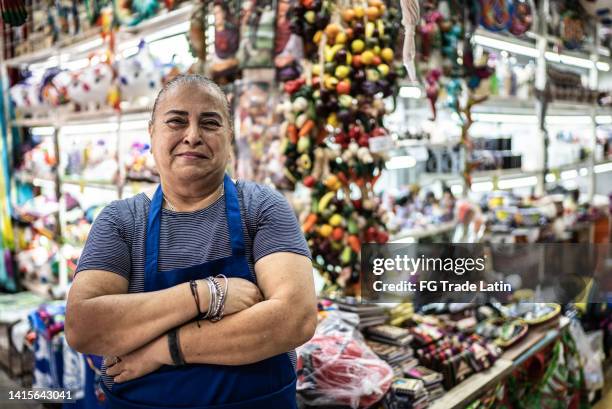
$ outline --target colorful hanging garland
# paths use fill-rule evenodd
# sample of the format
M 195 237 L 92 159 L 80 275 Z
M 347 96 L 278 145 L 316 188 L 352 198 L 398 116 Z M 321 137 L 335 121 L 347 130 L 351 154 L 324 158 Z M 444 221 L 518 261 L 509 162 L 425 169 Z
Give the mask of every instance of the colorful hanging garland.
M 396 95 L 398 88 L 397 80 L 406 74 L 402 63 L 396 60 L 393 48 L 397 40 L 401 22 L 401 12 L 393 3 L 380 0 L 358 1 L 301 0 L 289 13 L 294 16 L 291 24 L 292 32 L 303 39 L 304 59 L 301 65 L 285 73 L 284 90 L 289 97 L 281 108 L 285 117 L 286 139 L 286 176 L 295 185 L 300 185 L 309 189 L 310 205 L 301 211 L 300 219 L 317 268 L 334 283 L 342 287 L 358 281 L 360 268 L 359 253 L 363 243 L 386 243 L 389 237 L 378 201 L 373 192 L 373 188 L 384 167 L 384 148 L 390 142 L 382 121 L 386 112 L 384 98 Z

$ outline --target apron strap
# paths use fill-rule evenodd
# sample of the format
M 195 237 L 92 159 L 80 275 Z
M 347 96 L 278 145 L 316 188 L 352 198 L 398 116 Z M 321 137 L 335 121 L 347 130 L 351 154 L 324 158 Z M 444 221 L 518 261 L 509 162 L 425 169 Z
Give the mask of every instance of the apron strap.
M 161 213 L 163 198 L 161 183 L 156 190 L 151 202 L 151 204 L 148 215 L 148 220 L 146 233 L 145 250 L 145 291 L 151 288 L 154 276 L 158 270 L 159 242 L 161 219 Z
M 227 219 L 233 256 L 241 256 L 245 255 L 245 245 L 243 236 L 241 215 L 237 189 L 235 184 L 227 174 L 225 174 L 224 181 L 226 212 Z

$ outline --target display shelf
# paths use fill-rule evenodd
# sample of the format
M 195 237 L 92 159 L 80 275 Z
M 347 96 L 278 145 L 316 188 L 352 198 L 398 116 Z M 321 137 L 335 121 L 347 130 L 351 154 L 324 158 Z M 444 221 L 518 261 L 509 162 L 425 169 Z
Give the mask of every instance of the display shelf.
M 46 186 L 54 187 L 56 182 L 55 178 L 47 177 L 39 177 L 27 174 L 26 172 L 20 171 L 14 173 L 14 179 L 22 183 L 32 184 L 32 185 L 40 187 L 48 187 Z
M 434 401 L 428 408 L 432 409 L 460 409 L 465 407 L 510 374 L 530 357 L 550 344 L 559 337 L 563 330 L 569 325 L 570 321 L 567 317 L 563 317 L 550 323 L 532 327 L 528 335 L 516 345 L 504 352 L 491 368 L 473 375 L 450 390 L 439 399 Z
M 62 178 L 61 181 L 62 184 L 80 186 L 84 188 L 94 188 L 108 190 L 116 190 L 120 187 L 115 183 L 108 181 L 85 180 L 68 178 Z
M 408 238 L 419 239 L 449 232 L 453 230 L 457 224 L 457 220 L 446 222 L 429 226 L 425 228 L 417 228 L 404 231 L 400 232 L 392 237 L 390 241 L 392 243 L 396 242 L 401 241 Z
M 512 361 L 505 359 L 498 359 L 491 368 L 473 375 L 449 391 L 439 399 L 436 400 L 427 408 L 432 409 L 456 409 L 463 408 L 476 399 L 487 390 L 495 386 L 498 381 L 510 374 L 513 369 L 513 365 Z
M 11 121 L 11 125 L 15 127 L 60 127 L 66 125 L 106 122 L 118 120 L 122 116 L 140 114 L 146 114 L 150 113 L 150 107 L 129 107 L 119 110 L 107 109 L 78 112 L 67 112 L 48 117 L 40 118 L 27 118 Z
M 47 48 L 8 59 L 3 62 L 8 66 L 22 66 L 45 61 L 60 54 L 64 54 L 73 56 L 86 54 L 96 50 L 103 44 L 100 27 L 95 27 L 87 32 L 62 40 Z M 116 34 L 118 39 L 116 47 L 121 48 L 122 42 L 133 41 L 137 43 L 132 45 L 136 47 L 140 37 L 146 36 L 154 33 L 158 33 L 163 30 L 181 23 L 188 21 L 194 6 L 193 2 L 189 2 L 179 5 L 177 9 L 170 11 L 163 11 L 158 15 L 142 22 L 136 26 L 130 27 L 123 26 L 118 29 Z M 133 44 L 124 44 L 124 48 Z M 60 64 L 59 58 L 57 63 Z

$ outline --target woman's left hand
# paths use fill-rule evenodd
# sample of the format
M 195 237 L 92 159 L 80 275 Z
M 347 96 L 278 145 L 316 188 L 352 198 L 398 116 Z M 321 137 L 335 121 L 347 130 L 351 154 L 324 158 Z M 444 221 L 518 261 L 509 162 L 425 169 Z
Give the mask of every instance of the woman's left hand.
M 111 377 L 115 383 L 120 383 L 139 378 L 153 372 L 166 363 L 163 358 L 169 354 L 165 336 L 162 336 L 139 349 L 117 359 L 105 359 L 107 366 L 106 374 Z

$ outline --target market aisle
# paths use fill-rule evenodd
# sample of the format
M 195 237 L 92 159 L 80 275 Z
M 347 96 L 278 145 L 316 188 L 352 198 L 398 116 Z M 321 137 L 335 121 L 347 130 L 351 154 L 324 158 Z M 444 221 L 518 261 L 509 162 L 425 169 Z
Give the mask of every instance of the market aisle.
M 17 402 L 13 403 L 6 404 L 6 407 L 12 409 L 43 409 L 42 405 L 37 403 L 23 402 Z M 4 371 L 0 370 L 0 388 L 16 388 L 20 386 L 13 381 L 6 375 Z M 3 400 L 0 406 L 4 407 L 5 403 Z

